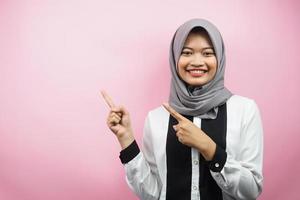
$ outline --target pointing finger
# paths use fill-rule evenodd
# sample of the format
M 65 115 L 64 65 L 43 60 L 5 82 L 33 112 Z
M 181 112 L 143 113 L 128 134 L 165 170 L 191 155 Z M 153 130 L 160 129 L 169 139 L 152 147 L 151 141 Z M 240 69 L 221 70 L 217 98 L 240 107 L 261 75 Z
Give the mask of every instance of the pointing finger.
M 169 105 L 168 103 L 163 103 L 164 108 L 176 119 L 179 121 L 181 121 L 185 119 L 185 117 L 184 117 L 176 111 L 170 106 Z
M 104 99 L 110 108 L 114 108 L 115 106 L 110 96 L 103 90 L 102 89 L 101 93 Z

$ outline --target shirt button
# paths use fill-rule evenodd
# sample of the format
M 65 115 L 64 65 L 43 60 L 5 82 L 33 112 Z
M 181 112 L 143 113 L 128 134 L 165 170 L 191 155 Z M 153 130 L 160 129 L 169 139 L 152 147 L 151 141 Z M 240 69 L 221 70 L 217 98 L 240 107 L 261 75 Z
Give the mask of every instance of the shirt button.
M 194 160 L 194 164 L 197 165 L 198 165 L 198 160 Z
M 193 190 L 197 190 L 199 188 L 197 186 L 193 186 Z
M 215 167 L 218 168 L 219 167 L 219 163 L 215 163 Z

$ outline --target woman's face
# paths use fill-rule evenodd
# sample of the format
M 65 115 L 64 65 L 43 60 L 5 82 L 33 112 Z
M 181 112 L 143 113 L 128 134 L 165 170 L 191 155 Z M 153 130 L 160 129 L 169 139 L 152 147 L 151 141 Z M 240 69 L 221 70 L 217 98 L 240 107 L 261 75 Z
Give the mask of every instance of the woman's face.
M 187 38 L 178 61 L 178 71 L 179 75 L 183 81 L 190 85 L 195 86 L 202 86 L 206 84 L 213 79 L 216 73 L 217 67 L 217 61 L 213 47 L 208 35 L 204 32 L 199 33 L 190 33 Z

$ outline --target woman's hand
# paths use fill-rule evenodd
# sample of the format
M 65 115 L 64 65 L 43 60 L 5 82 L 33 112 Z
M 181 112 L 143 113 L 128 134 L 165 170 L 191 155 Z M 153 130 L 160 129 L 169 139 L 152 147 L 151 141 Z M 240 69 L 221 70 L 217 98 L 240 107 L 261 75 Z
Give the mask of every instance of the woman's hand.
M 107 94 L 105 91 L 101 91 L 101 93 L 106 102 L 110 108 L 111 109 L 108 115 L 107 120 L 107 125 L 110 129 L 116 136 L 122 148 L 123 149 L 124 149 L 130 145 L 134 140 L 133 132 L 132 130 L 130 118 L 129 113 L 125 108 L 124 106 L 115 106 L 112 100 Z
M 202 154 L 204 158 L 208 161 L 212 160 L 213 157 L 215 153 L 216 147 L 216 143 L 199 128 L 193 123 L 189 120 L 177 112 L 171 107 L 166 103 L 162 104 L 168 112 L 178 121 L 178 124 L 173 126 L 176 132 L 176 136 L 178 137 L 179 142 L 188 146 L 198 149 L 198 151 Z

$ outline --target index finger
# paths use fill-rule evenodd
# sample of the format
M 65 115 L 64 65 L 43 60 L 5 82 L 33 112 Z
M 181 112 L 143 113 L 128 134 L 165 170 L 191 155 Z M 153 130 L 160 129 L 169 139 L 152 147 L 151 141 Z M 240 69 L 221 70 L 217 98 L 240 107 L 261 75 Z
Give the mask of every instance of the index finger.
M 103 90 L 102 89 L 101 93 L 104 99 L 110 108 L 116 107 L 115 106 L 110 96 Z
M 168 103 L 163 103 L 164 108 L 173 116 L 176 120 L 181 121 L 185 119 L 185 117 L 180 114 L 176 111 L 170 106 L 169 105 Z

